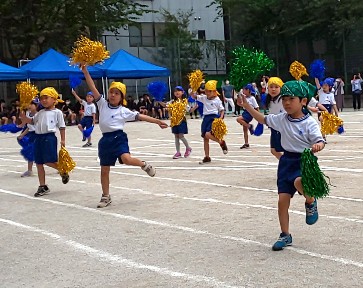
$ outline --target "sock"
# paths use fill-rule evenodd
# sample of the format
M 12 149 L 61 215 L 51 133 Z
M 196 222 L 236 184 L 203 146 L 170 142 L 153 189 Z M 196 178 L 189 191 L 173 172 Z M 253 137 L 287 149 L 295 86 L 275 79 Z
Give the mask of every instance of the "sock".
M 180 153 L 180 143 L 179 138 L 176 134 L 175 137 L 175 143 L 176 151 Z
M 187 149 L 190 148 L 187 140 L 184 136 L 179 139 L 183 142 L 183 143 Z

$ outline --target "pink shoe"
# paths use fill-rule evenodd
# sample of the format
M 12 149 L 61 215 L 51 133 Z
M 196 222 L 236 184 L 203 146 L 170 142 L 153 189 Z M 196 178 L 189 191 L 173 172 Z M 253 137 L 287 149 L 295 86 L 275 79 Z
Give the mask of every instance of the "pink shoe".
M 189 157 L 192 151 L 192 148 L 187 148 L 184 154 L 185 159 L 186 158 Z
M 176 152 L 174 156 L 173 155 L 173 159 L 178 159 L 182 157 L 180 152 Z

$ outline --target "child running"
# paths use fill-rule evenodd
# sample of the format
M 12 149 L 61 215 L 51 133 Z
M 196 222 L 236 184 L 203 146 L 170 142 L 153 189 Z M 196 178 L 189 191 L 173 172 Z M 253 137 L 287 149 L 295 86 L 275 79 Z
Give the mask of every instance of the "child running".
M 83 137 L 82 141 L 86 141 L 86 138 L 83 134 L 84 129 L 88 129 L 95 125 L 96 121 L 96 107 L 94 103 L 93 104 L 94 98 L 94 97 L 91 91 L 87 93 L 86 97 L 86 101 L 80 98 L 77 94 L 74 89 L 72 89 L 72 93 L 76 99 L 84 108 L 84 113 L 83 117 L 78 125 L 79 130 L 82 132 Z M 83 147 L 88 147 L 92 146 L 91 137 L 90 135 L 87 139 L 87 143 L 82 146 Z
M 58 127 L 61 139 L 60 142 L 61 146 L 65 147 L 65 124 L 62 111 L 54 107 L 58 102 L 62 102 L 58 99 L 59 93 L 52 87 L 46 87 L 40 93 L 40 103 L 44 108 L 37 113 L 33 118 L 22 117 L 22 123 L 33 124 L 35 128 L 34 155 L 34 160 L 36 164 L 38 174 L 39 184 L 38 190 L 33 196 L 38 197 L 48 194 L 50 190 L 45 182 L 45 173 L 44 164 L 57 170 L 58 170 L 58 159 L 57 138 L 55 134 Z M 69 175 L 66 173 L 61 175 L 63 185 L 69 183 Z
M 296 190 L 305 197 L 306 221 L 307 225 L 312 225 L 316 223 L 318 219 L 317 200 L 304 194 L 301 178 L 300 160 L 302 152 L 307 148 L 311 148 L 313 153 L 319 152 L 325 147 L 325 143 L 321 134 L 318 123 L 309 114 L 306 107 L 310 98 L 314 95 L 316 88 L 312 85 L 303 81 L 289 81 L 284 84 L 281 90 L 282 102 L 285 112 L 275 115 L 271 115 L 265 116 L 255 110 L 248 102 L 244 95 L 243 107 L 260 123 L 265 124 L 281 133 L 281 144 L 284 150 L 283 154 L 279 160 L 278 171 L 278 178 L 277 183 L 279 196 L 278 205 L 278 213 L 281 230 L 280 236 L 272 248 L 275 251 L 281 250 L 287 246 L 292 245 L 292 238 L 289 228 L 289 215 L 288 211 L 291 199 L 294 195 Z
M 248 111 L 244 110 L 241 116 L 240 116 L 236 119 L 239 124 L 243 126 L 244 138 L 245 143 L 239 148 L 241 149 L 250 148 L 248 137 L 248 129 L 253 136 L 254 132 L 254 128 L 252 124 L 249 123 L 254 119 Z M 251 94 L 255 93 L 255 91 L 252 85 L 253 84 L 246 84 L 248 85 L 244 86 L 241 94 L 246 96 L 245 97 L 247 102 L 257 111 L 259 110 L 259 107 L 257 103 L 256 98 Z M 242 97 L 238 97 L 237 105 L 242 106 L 241 101 Z
M 155 176 L 156 171 L 154 167 L 146 162 L 130 156 L 127 134 L 123 130 L 125 123 L 129 121 L 139 120 L 157 124 L 163 129 L 169 126 L 160 120 L 134 112 L 122 106 L 126 95 L 126 85 L 120 82 L 112 82 L 108 91 L 108 101 L 98 91 L 85 65 L 82 65 L 81 68 L 84 74 L 87 83 L 93 95 L 99 110 L 99 126 L 103 135 L 98 144 L 98 152 L 101 168 L 101 176 L 102 196 L 97 208 L 103 208 L 112 203 L 109 188 L 110 182 L 109 178 L 110 170 L 110 166 L 115 166 L 116 160 L 125 165 L 139 166 L 143 170 L 151 177 Z

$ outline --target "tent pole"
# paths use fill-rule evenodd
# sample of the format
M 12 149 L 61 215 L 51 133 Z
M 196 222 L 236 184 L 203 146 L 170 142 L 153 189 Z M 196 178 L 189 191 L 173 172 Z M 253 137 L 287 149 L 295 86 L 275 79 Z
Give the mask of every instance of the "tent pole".
M 169 75 L 168 79 L 169 91 L 169 100 L 173 99 L 172 98 L 171 83 L 171 78 Z
M 136 91 L 136 95 L 137 99 L 139 99 L 138 90 L 138 82 L 137 81 L 139 80 L 136 80 L 136 84 L 135 87 Z
M 105 97 L 105 84 L 104 77 L 101 78 L 102 82 L 102 89 L 104 97 Z
M 106 81 L 105 85 L 106 89 L 106 94 L 108 90 L 108 77 L 106 77 Z M 105 97 L 106 100 L 108 97 L 108 95 L 104 95 Z

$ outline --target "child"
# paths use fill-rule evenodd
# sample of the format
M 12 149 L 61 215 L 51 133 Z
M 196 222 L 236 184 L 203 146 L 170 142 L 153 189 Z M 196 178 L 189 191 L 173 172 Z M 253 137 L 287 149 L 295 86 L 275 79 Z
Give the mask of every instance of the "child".
M 34 158 L 36 165 L 38 174 L 39 184 L 40 184 L 37 191 L 33 196 L 38 197 L 48 194 L 51 191 L 45 183 L 45 175 L 44 164 L 57 170 L 58 170 L 58 156 L 56 130 L 57 127 L 60 132 L 61 141 L 60 142 L 61 146 L 65 147 L 65 124 L 62 111 L 55 108 L 57 101 L 63 101 L 58 99 L 58 92 L 52 87 L 46 87 L 40 93 L 40 104 L 45 108 L 40 111 L 32 118 L 22 117 L 22 121 L 28 124 L 33 124 L 35 127 Z M 69 183 L 69 175 L 66 173 L 61 175 L 63 185 Z
M 249 124 L 252 120 L 253 118 L 249 112 L 245 110 L 244 110 L 241 116 L 238 117 L 237 120 L 238 123 L 243 126 L 244 137 L 244 141 L 245 141 L 244 145 L 239 148 L 241 149 L 248 148 L 250 147 L 248 141 L 248 129 L 253 136 L 254 132 L 253 125 Z M 256 100 L 254 96 L 252 96 L 252 93 L 255 93 L 252 84 L 247 84 L 243 89 L 241 94 L 246 96 L 246 98 L 249 103 L 254 109 L 258 111 L 259 107 Z M 240 96 L 237 102 L 237 105 L 241 106 L 241 98 Z
M 135 166 L 139 166 L 143 170 L 151 177 L 155 176 L 156 170 L 149 164 L 136 158 L 131 157 L 128 144 L 128 139 L 126 134 L 123 130 L 126 121 L 139 120 L 157 124 L 163 129 L 169 126 L 160 120 L 132 111 L 122 106 L 126 95 L 126 86 L 120 82 L 112 82 L 108 91 L 108 101 L 98 91 L 85 65 L 82 65 L 81 67 L 88 85 L 93 95 L 99 110 L 99 126 L 103 135 L 98 144 L 98 154 L 100 159 L 101 171 L 101 176 L 102 196 L 97 208 L 102 208 L 108 206 L 111 202 L 111 197 L 109 191 L 109 182 L 110 166 L 114 166 L 117 159 L 122 164 Z
M 77 116 L 75 112 L 74 114 L 74 109 L 72 105 L 71 106 L 71 101 L 68 99 L 66 99 L 64 104 L 62 105 L 60 109 L 63 113 L 66 125 L 76 125 L 76 118 Z
M 269 115 L 270 114 L 276 115 L 285 111 L 283 107 L 280 92 L 281 92 L 281 88 L 284 84 L 282 80 L 278 77 L 270 77 L 267 84 L 268 90 L 268 94 L 266 98 L 266 107 L 269 111 Z M 271 132 L 270 141 L 270 150 L 273 155 L 279 160 L 282 155 L 283 149 L 281 146 L 281 137 L 280 132 L 270 127 Z
M 17 138 L 19 140 L 23 139 L 25 135 L 26 136 L 27 136 L 29 140 L 29 145 L 33 145 L 35 140 L 35 126 L 30 124 L 27 124 L 25 128 L 22 132 Z M 32 100 L 30 104 L 26 113 L 26 117 L 31 118 L 33 118 L 37 112 L 38 105 L 39 103 L 39 99 L 37 98 L 33 100 Z M 28 158 L 28 169 L 20 176 L 23 177 L 29 177 L 33 174 L 32 170 L 34 159 L 34 155 L 32 155 L 33 157 Z
M 96 121 L 96 107 L 94 103 L 93 104 L 94 98 L 94 97 L 91 91 L 87 93 L 86 97 L 86 101 L 82 100 L 72 88 L 72 93 L 76 99 L 84 108 L 84 113 L 83 117 L 78 125 L 78 129 L 82 132 L 83 137 L 82 141 L 86 141 L 86 137 L 83 134 L 84 129 L 86 129 L 90 128 L 95 125 Z M 91 137 L 90 135 L 87 139 L 87 143 L 82 146 L 83 147 L 88 147 L 92 146 Z
M 265 124 L 281 133 L 281 144 L 284 150 L 283 156 L 279 159 L 277 186 L 279 195 L 278 206 L 278 211 L 281 233 L 279 238 L 272 248 L 275 251 L 282 250 L 284 247 L 292 245 L 292 237 L 289 231 L 289 216 L 288 211 L 291 199 L 297 190 L 301 194 L 305 197 L 306 221 L 307 225 L 313 225 L 318 219 L 317 201 L 312 197 L 305 195 L 302 187 L 300 166 L 301 154 L 306 148 L 311 148 L 313 153 L 320 151 L 326 146 L 320 131 L 318 123 L 314 120 L 306 110 L 307 101 L 315 94 L 315 87 L 307 82 L 301 81 L 289 81 L 284 84 L 281 90 L 282 102 L 285 112 L 276 115 L 272 115 L 265 116 L 255 110 L 248 102 L 244 95 L 243 107 L 260 123 Z
M 219 94 L 216 89 L 217 81 L 215 80 L 209 80 L 205 85 L 205 95 L 203 94 L 198 95 L 196 94 L 192 96 L 203 104 L 203 119 L 201 127 L 201 130 L 204 143 L 204 148 L 205 156 L 203 160 L 198 164 L 206 164 L 211 163 L 211 159 L 209 153 L 209 140 L 212 140 L 218 143 L 222 149 L 223 153 L 226 154 L 228 153 L 228 149 L 225 140 L 218 140 L 211 132 L 212 128 L 212 124 L 215 118 L 224 118 L 224 107 L 222 102 L 218 96 Z

